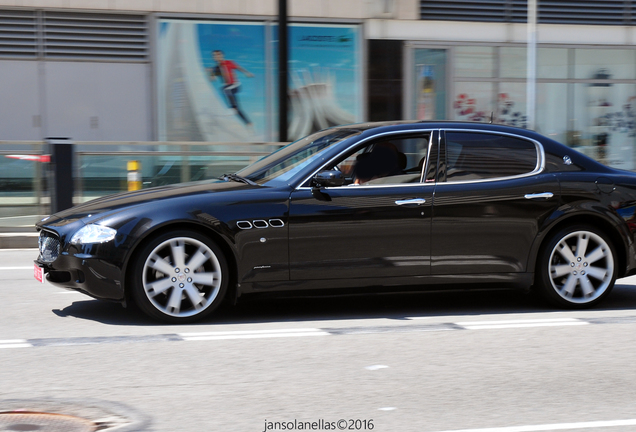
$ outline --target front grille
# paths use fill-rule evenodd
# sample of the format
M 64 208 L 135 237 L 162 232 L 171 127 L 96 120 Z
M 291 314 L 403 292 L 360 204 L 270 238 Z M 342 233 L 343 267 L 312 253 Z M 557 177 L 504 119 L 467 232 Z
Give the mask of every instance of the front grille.
M 38 242 L 40 255 L 39 256 L 39 260 L 46 263 L 51 263 L 56 260 L 60 252 L 60 240 L 55 234 L 41 230 Z

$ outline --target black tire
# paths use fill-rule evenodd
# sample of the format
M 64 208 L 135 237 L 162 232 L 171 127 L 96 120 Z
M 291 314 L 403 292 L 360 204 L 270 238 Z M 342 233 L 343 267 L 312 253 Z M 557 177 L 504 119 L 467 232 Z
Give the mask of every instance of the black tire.
M 542 295 L 551 303 L 560 307 L 572 309 L 580 309 L 594 306 L 601 302 L 612 291 L 617 275 L 618 262 L 616 251 L 611 241 L 605 233 L 589 225 L 577 225 L 565 228 L 554 234 L 542 249 L 538 258 L 536 271 L 537 287 Z
M 150 241 L 137 253 L 131 266 L 130 275 L 131 292 L 135 302 L 142 311 L 152 318 L 169 323 L 187 323 L 197 321 L 211 314 L 222 302 L 227 290 L 229 275 L 227 262 L 222 251 L 215 243 L 205 236 L 191 230 L 176 230 L 165 233 Z

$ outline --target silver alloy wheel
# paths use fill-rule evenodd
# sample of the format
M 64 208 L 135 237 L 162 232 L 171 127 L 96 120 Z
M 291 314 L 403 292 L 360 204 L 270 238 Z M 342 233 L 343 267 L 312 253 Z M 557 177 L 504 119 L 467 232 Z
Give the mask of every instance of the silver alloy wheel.
M 222 284 L 222 269 L 216 254 L 204 243 L 191 237 L 176 237 L 165 241 L 154 248 L 145 261 L 143 268 L 142 279 L 144 292 L 151 303 L 157 310 L 169 316 L 182 318 L 189 317 L 199 314 L 211 305 L 217 297 Z
M 611 247 L 601 236 L 589 231 L 576 231 L 566 235 L 556 244 L 551 253 L 549 263 L 549 277 L 553 288 L 558 295 L 569 302 L 579 304 L 589 303 L 600 297 L 612 284 L 614 272 L 614 259 Z

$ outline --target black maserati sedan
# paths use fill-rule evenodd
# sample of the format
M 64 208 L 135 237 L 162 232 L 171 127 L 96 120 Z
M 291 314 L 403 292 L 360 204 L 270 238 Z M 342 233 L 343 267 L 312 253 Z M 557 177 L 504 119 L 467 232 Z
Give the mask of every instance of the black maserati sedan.
M 104 197 L 49 216 L 38 223 L 40 253 L 34 265 L 54 285 L 79 291 L 98 299 L 135 303 L 152 318 L 175 323 L 191 322 L 209 315 L 225 300 L 233 303 L 243 295 L 286 291 L 363 289 L 374 292 L 464 286 L 534 288 L 559 308 L 593 307 L 609 294 L 617 278 L 636 273 L 634 234 L 636 227 L 636 174 L 606 167 L 572 149 L 532 131 L 490 124 L 451 122 L 387 122 L 349 125 L 323 130 L 292 143 L 236 173 L 210 180 L 148 189 Z

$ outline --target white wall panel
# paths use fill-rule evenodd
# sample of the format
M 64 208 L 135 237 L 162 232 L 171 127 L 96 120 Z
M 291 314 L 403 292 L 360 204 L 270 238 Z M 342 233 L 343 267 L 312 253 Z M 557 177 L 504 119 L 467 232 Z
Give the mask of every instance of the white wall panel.
M 42 138 L 39 125 L 38 74 L 38 61 L 20 61 L 0 60 L 0 140 L 38 140 Z
M 44 111 L 47 119 L 47 132 L 49 136 L 69 137 L 75 140 L 99 141 L 136 140 L 151 140 L 151 117 L 149 75 L 148 71 L 149 65 L 141 64 L 74 62 L 47 62 L 45 68 L 46 107 Z
M 448 42 L 500 42 L 525 43 L 527 39 L 526 24 L 470 22 L 407 20 L 386 20 L 372 19 L 365 22 L 365 37 L 369 39 L 396 39 L 400 40 Z M 607 26 L 594 26 L 591 31 L 590 26 L 578 25 L 567 25 L 543 24 L 538 26 L 537 36 L 539 43 L 570 44 L 633 44 L 636 37 L 631 27 Z

